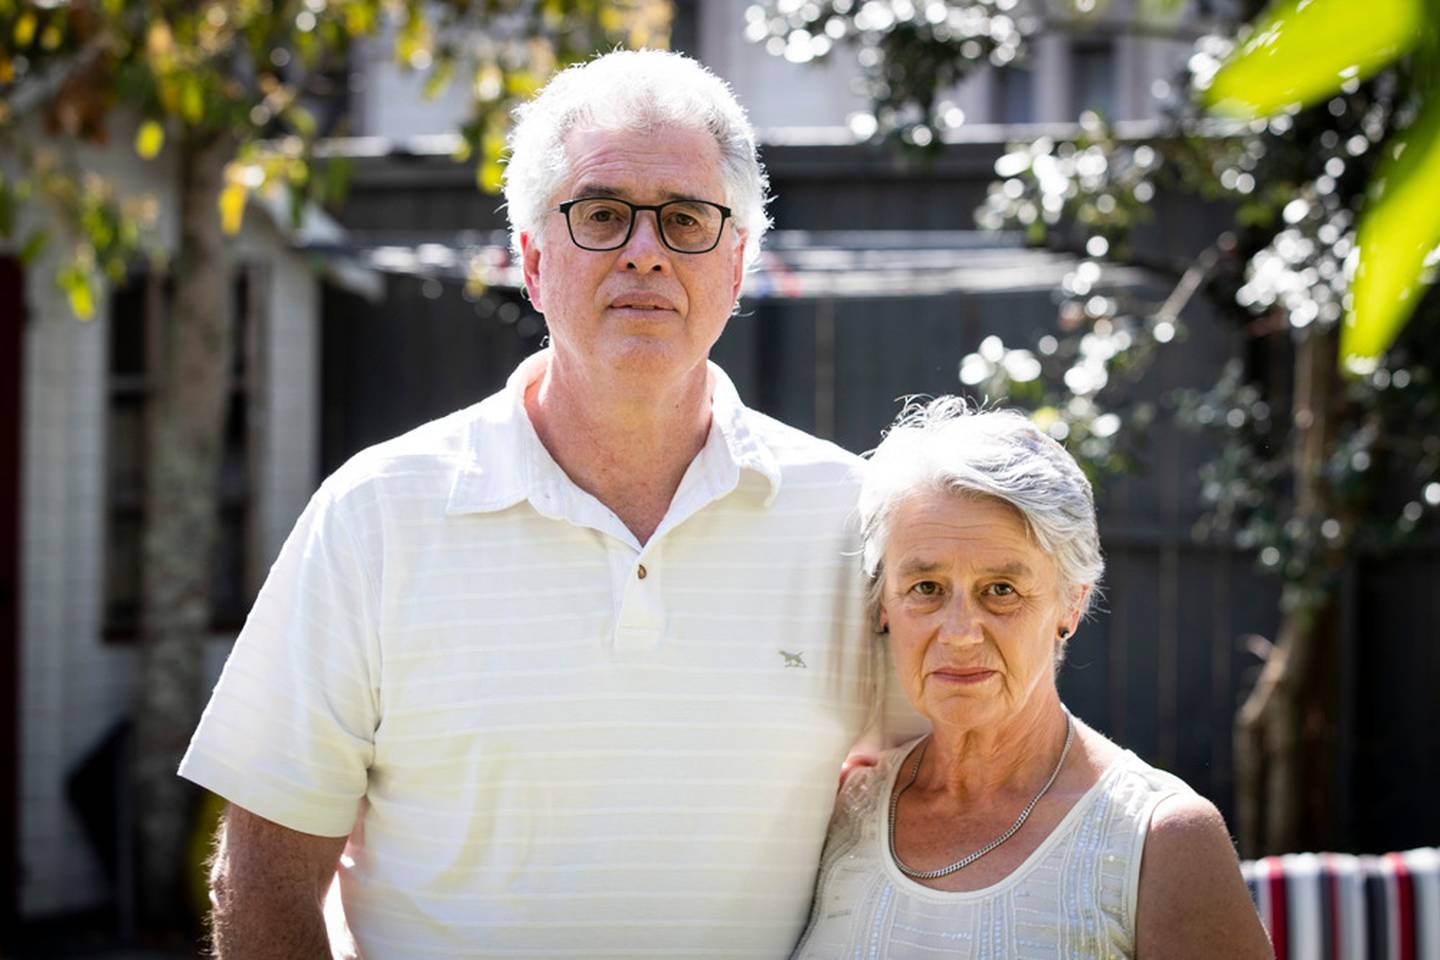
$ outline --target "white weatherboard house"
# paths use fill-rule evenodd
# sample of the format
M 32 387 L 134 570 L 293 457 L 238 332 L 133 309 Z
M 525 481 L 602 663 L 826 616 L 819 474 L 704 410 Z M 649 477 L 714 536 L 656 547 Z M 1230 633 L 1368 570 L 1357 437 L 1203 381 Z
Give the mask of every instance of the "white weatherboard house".
M 18 410 L 0 409 L 0 415 L 19 419 L 15 451 L 0 450 L 0 465 L 13 455 L 18 461 L 16 503 L 0 505 L 18 515 L 16 543 L 0 543 L 0 551 L 14 551 L 20 588 L 14 625 L 0 621 L 0 643 L 15 672 L 0 689 L 0 729 L 14 732 L 14 752 L 0 753 L 15 794 L 15 823 L 0 825 L 0 849 L 14 866 L 13 908 L 22 920 L 68 913 L 108 902 L 115 895 L 66 795 L 67 776 L 130 709 L 137 666 L 133 630 L 137 431 L 143 399 L 143 280 L 107 294 L 89 321 L 76 320 L 53 278 L 58 244 L 47 253 L 26 269 L 0 249 L 8 281 L 0 284 L 0 350 L 19 350 Z M 226 486 L 229 590 L 244 595 L 252 592 L 317 482 L 320 293 L 323 274 L 295 249 L 298 242 L 336 229 L 313 212 L 299 231 L 292 230 L 278 201 L 251 203 L 233 246 L 236 290 L 242 307 L 245 357 L 234 388 L 236 425 L 227 441 Z M 159 203 L 155 237 L 162 249 L 173 252 L 177 233 L 174 158 L 141 161 L 129 148 L 132 138 L 114 129 L 109 149 L 84 149 L 75 159 L 82 169 L 103 173 L 127 193 L 151 193 Z M 324 272 L 345 286 L 367 288 L 374 278 L 332 267 Z M 232 634 L 221 630 L 213 647 L 215 673 Z

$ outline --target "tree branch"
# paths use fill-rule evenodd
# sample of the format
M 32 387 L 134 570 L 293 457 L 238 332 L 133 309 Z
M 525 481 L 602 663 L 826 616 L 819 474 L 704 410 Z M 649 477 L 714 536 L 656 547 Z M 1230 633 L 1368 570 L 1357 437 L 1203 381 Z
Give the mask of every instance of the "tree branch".
M 101 33 L 91 38 L 71 57 L 55 62 L 37 76 L 21 85 L 8 100 L 12 118 L 17 118 L 48 103 L 71 78 L 89 67 L 111 44 L 109 34 Z

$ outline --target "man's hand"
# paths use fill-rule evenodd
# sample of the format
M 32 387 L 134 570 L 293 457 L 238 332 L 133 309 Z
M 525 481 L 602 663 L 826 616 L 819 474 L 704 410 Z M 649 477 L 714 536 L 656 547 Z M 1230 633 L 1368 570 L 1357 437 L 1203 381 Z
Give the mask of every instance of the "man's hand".
M 347 838 L 317 836 L 288 829 L 231 804 L 227 806 L 218 830 L 210 878 L 212 907 L 212 936 L 215 956 L 221 960 L 326 960 L 332 956 L 322 907 Z
M 871 767 L 877 765 L 878 759 L 875 755 L 868 753 L 852 753 L 843 761 L 838 788 L 842 788 L 847 778 L 857 767 Z

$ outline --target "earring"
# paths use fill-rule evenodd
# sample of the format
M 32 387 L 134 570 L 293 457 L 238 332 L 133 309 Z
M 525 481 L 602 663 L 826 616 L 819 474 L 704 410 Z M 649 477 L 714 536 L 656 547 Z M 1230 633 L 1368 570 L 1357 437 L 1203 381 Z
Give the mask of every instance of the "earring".
M 1059 636 L 1062 640 L 1067 638 L 1070 634 L 1070 630 L 1065 627 L 1061 627 L 1059 631 Z

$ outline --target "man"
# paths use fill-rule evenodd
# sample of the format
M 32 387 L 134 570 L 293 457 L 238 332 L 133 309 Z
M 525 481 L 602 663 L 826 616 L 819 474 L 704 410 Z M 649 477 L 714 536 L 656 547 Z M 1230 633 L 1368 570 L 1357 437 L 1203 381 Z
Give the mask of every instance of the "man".
M 785 957 L 803 929 L 840 763 L 869 717 L 875 671 L 863 619 L 852 516 L 859 460 L 744 408 L 724 373 L 708 363 L 765 229 L 764 180 L 745 115 L 720 80 L 677 54 L 614 53 L 563 73 L 519 114 L 505 190 L 528 293 L 549 324 L 551 348 L 525 361 L 499 395 L 360 454 L 325 482 L 296 526 L 256 603 L 180 771 L 231 802 L 218 837 L 214 881 L 216 943 L 223 958 L 327 956 L 321 903 L 338 866 L 346 919 L 364 958 L 703 956 Z

